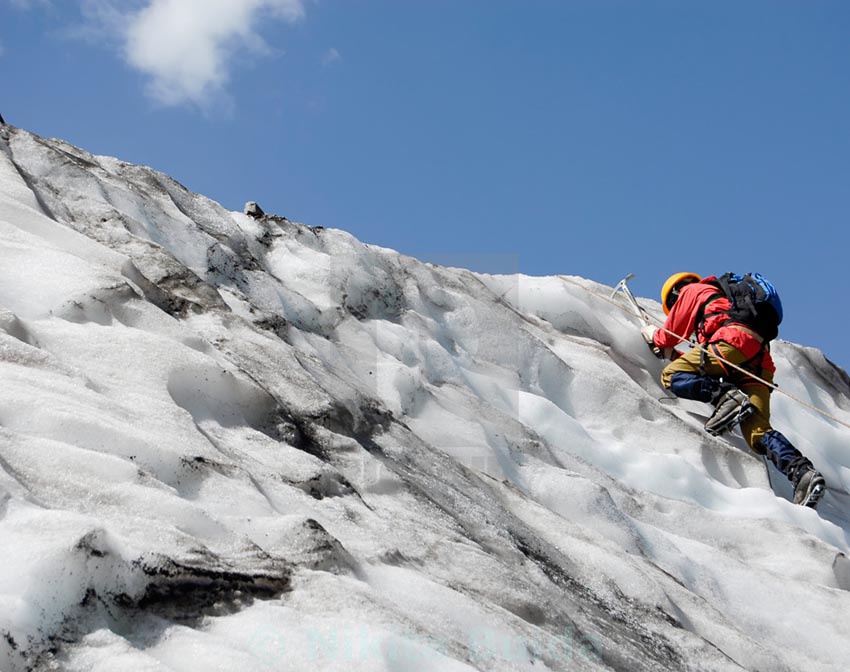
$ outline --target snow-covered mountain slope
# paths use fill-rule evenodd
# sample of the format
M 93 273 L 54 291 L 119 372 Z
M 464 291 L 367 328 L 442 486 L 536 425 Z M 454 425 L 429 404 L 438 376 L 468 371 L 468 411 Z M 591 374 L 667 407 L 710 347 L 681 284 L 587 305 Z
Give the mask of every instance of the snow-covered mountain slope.
M 850 519 L 848 431 L 783 396 L 774 395 L 774 422 L 817 464 L 831 488 L 817 512 L 790 504 L 782 477 L 773 472 L 774 495 L 763 463 L 738 440 L 713 439 L 702 430 L 701 404 L 667 400 L 657 380 L 661 364 L 650 356 L 629 313 L 606 300 L 612 289 L 584 279 L 487 276 L 428 264 L 359 242 L 344 232 L 230 212 L 159 173 L 4 126 L 0 134 L 0 671 L 24 670 L 513 670 L 846 670 L 850 661 Z M 850 422 L 848 377 L 814 350 L 779 341 L 774 349 L 783 388 Z

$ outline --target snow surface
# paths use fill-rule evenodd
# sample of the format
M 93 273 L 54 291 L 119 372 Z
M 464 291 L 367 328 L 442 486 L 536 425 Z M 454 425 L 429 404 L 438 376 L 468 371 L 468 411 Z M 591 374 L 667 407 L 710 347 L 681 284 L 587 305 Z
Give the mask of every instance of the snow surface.
M 850 665 L 850 458 L 847 429 L 782 396 L 774 394 L 774 421 L 823 472 L 831 489 L 817 512 L 790 504 L 785 481 L 753 455 L 739 438 L 715 439 L 702 431 L 704 405 L 667 399 L 658 381 L 661 365 L 645 349 L 633 316 L 607 300 L 612 289 L 578 277 L 489 276 L 424 263 L 359 241 L 341 231 L 313 228 L 272 216 L 258 221 L 189 192 L 165 175 L 6 126 L 0 134 L 0 670 L 367 670 L 846 670 Z M 849 378 L 816 351 L 779 340 L 773 347 L 782 388 L 850 422 Z

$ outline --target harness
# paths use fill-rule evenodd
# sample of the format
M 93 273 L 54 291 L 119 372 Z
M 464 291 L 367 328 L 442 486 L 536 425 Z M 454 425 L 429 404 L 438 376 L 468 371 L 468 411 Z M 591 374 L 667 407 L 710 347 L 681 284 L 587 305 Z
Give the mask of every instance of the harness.
M 757 374 L 761 372 L 766 354 L 769 350 L 769 341 L 748 325 L 733 321 L 732 317 L 727 317 L 710 335 L 706 330 L 706 310 L 709 304 L 720 298 L 728 298 L 725 293 L 719 292 L 708 297 L 698 308 L 695 321 L 698 340 L 705 343 L 710 347 L 713 343 L 726 342 L 722 339 L 715 341 L 710 340 L 711 335 L 723 327 L 731 327 L 747 333 L 755 339 L 760 345 L 759 351 L 754 355 L 740 364 L 741 367 Z M 708 348 L 702 348 L 700 355 L 700 373 L 705 376 L 705 360 Z M 709 316 L 724 314 L 730 311 L 718 311 L 714 313 Z M 720 362 L 722 358 L 719 352 L 714 352 Z M 706 284 L 715 285 L 714 281 Z

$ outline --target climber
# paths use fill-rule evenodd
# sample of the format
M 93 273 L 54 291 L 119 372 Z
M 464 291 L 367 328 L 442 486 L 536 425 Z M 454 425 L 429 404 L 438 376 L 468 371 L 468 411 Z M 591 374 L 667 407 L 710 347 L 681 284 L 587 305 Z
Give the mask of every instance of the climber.
M 794 487 L 793 502 L 815 508 L 825 492 L 825 480 L 808 459 L 780 432 L 772 428 L 770 422 L 770 388 L 763 381 L 772 384 L 776 368 L 770 354 L 769 343 L 777 334 L 782 315 L 781 303 L 771 283 L 758 274 L 713 276 L 704 279 L 693 273 L 675 273 L 664 283 L 661 294 L 662 306 L 667 318 L 662 329 L 647 324 L 641 332 L 656 357 L 674 360 L 662 370 L 661 383 L 678 397 L 713 403 L 715 410 L 705 425 L 708 432 L 716 435 L 738 424 L 750 448 L 760 455 L 767 455 Z M 682 354 L 674 348 L 695 333 L 700 345 Z M 762 379 L 761 381 L 732 367 L 728 363 L 736 365 Z

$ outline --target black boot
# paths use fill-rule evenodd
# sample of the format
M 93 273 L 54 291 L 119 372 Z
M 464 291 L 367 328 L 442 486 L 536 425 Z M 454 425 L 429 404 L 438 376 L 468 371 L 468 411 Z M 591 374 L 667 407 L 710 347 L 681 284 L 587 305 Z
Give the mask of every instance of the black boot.
M 800 453 L 783 434 L 775 430 L 770 430 L 761 439 L 759 445 L 766 453 L 773 463 L 789 480 L 794 488 L 793 503 L 815 508 L 825 493 L 825 481 L 822 475 L 814 469 L 811 461 Z
M 812 464 L 807 458 L 801 456 L 792 460 L 788 467 L 789 479 L 794 487 L 793 503 L 815 508 L 825 493 L 825 480 L 821 474 L 815 470 Z
M 723 384 L 717 391 L 712 401 L 715 406 L 715 411 L 705 424 L 706 431 L 715 436 L 733 428 L 755 411 L 755 407 L 749 402 L 749 397 L 736 387 L 729 384 Z

